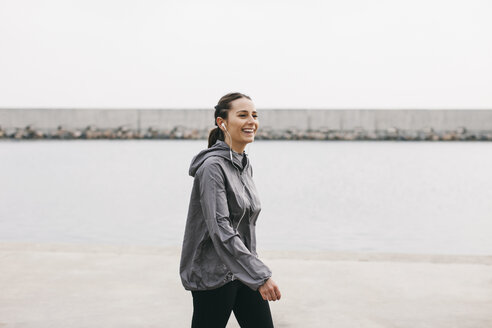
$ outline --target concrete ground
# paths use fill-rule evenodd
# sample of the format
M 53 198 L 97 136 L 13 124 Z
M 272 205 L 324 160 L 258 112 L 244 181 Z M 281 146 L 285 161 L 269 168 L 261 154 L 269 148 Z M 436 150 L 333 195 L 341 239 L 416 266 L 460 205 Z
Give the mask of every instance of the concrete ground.
M 419 328 L 429 327 L 492 328 L 492 256 L 464 256 L 385 254 L 329 252 L 297 252 L 260 252 L 260 256 L 270 267 L 283 295 L 281 300 L 270 304 L 276 327 L 351 327 L 374 328 L 378 327 Z M 189 327 L 192 311 L 191 294 L 182 288 L 178 272 L 180 249 L 174 248 L 0 243 L 0 327 L 32 328 L 141 327 Z M 239 327 L 232 314 L 228 327 Z

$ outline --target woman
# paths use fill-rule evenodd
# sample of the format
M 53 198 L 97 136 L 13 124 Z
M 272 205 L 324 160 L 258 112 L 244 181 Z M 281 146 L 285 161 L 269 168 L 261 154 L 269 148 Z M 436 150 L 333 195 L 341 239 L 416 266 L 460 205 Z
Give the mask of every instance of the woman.
M 259 126 L 258 116 L 251 98 L 241 93 L 229 93 L 221 98 L 215 108 L 215 123 L 217 127 L 210 132 L 207 149 L 201 151 L 193 158 L 189 171 L 194 180 L 188 212 L 181 257 L 180 274 L 184 287 L 192 292 L 193 300 L 193 309 L 192 327 L 225 327 L 232 311 L 233 311 L 241 327 L 273 327 L 268 301 L 280 300 L 281 295 L 278 287 L 271 277 L 271 270 L 257 257 L 255 227 L 260 210 L 260 203 L 252 177 L 253 173 L 249 159 L 244 151 L 246 145 L 254 141 L 254 137 Z

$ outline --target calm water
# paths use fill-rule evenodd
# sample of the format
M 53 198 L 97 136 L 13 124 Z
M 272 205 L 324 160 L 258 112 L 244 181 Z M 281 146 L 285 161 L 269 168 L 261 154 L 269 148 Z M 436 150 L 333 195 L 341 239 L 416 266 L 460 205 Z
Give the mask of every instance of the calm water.
M 254 170 L 254 177 L 263 207 L 257 224 L 259 249 L 299 249 L 372 251 L 416 253 L 465 254 L 492 254 L 492 143 L 368 142 L 258 141 L 247 147 Z M 187 169 L 192 157 L 207 144 L 203 141 L 43 141 L 24 142 L 2 141 L 0 145 L 0 241 L 23 241 L 181 246 L 192 182 Z

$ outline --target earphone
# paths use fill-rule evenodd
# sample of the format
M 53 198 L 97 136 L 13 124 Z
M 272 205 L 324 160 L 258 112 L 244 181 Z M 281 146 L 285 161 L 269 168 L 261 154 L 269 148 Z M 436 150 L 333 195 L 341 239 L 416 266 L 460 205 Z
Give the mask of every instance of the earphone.
M 241 182 L 243 186 L 243 192 L 242 190 L 243 196 L 243 206 L 244 208 L 243 213 L 235 229 L 234 229 L 237 234 L 237 230 L 243 218 L 246 211 L 245 196 L 245 184 L 241 177 L 242 174 L 241 173 L 238 168 L 234 165 L 232 157 L 232 147 L 230 147 L 230 157 L 232 166 L 239 172 Z M 231 146 L 232 146 L 232 138 L 227 130 L 225 123 L 224 122 L 220 124 L 225 130 L 229 136 L 229 137 L 231 141 Z

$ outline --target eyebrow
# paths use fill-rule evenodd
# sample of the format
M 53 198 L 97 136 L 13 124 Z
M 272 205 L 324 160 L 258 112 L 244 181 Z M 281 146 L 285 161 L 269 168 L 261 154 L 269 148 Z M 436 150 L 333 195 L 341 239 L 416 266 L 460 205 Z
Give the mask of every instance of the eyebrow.
M 246 110 L 241 110 L 236 113 L 240 113 L 244 112 L 248 113 L 248 111 Z M 253 113 L 257 113 L 257 111 L 253 111 Z

